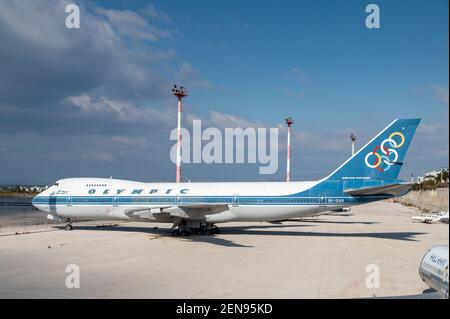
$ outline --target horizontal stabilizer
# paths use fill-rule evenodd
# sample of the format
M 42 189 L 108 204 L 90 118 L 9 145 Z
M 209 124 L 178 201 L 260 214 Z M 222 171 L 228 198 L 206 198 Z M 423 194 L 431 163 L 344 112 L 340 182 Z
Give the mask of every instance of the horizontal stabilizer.
M 399 184 L 394 184 L 379 186 L 371 187 L 356 189 L 345 190 L 344 192 L 352 196 L 381 196 L 385 195 L 390 196 L 400 196 L 406 194 L 411 188 L 413 184 L 409 183 L 403 183 Z

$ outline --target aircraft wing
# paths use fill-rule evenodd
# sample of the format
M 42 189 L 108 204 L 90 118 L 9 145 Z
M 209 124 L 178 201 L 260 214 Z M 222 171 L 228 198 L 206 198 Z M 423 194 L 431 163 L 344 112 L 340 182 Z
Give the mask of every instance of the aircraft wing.
M 200 218 L 206 215 L 217 214 L 229 210 L 229 206 L 225 204 L 192 204 L 188 205 L 172 206 L 172 207 L 161 210 L 168 213 L 172 216 L 176 216 L 182 218 Z
M 130 209 L 125 210 L 125 215 L 126 215 L 133 219 L 156 220 L 160 219 L 163 217 L 168 217 L 162 214 L 162 209 L 172 207 L 170 206 L 162 206 L 160 207 L 142 207 Z
M 369 196 L 380 195 L 399 196 L 403 195 L 411 189 L 412 185 L 411 183 L 397 183 L 399 184 L 394 184 L 379 186 L 362 188 L 358 189 L 353 189 L 345 190 L 344 192 L 352 196 Z
M 227 204 L 186 204 L 187 205 L 153 207 L 149 208 L 142 207 L 135 209 L 130 209 L 125 212 L 127 216 L 136 218 L 153 219 L 158 219 L 166 217 L 177 217 L 189 219 L 196 219 L 201 218 L 206 215 L 216 214 L 230 209 Z

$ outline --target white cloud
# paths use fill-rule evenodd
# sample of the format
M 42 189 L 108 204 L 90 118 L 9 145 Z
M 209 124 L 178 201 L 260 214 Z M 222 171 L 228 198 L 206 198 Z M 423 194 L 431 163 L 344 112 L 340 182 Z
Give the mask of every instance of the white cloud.
M 308 84 L 310 80 L 309 79 L 306 74 L 301 68 L 297 67 L 293 67 L 291 70 L 291 74 L 293 78 L 301 84 Z
M 449 134 L 448 121 L 445 120 L 440 123 L 421 123 L 418 128 L 411 145 L 411 149 L 409 151 L 407 165 L 414 167 L 415 175 L 438 168 L 442 166 L 448 166 L 449 138 Z M 412 171 L 408 166 L 404 169 Z
M 81 154 L 80 158 L 83 160 L 87 161 L 102 162 L 106 162 L 110 163 L 115 161 L 115 159 L 113 155 L 109 153 L 103 153 L 95 152 L 96 151 L 88 153 Z
M 156 7 L 152 4 L 150 4 L 143 10 L 144 14 L 151 18 L 155 20 L 158 20 L 166 23 L 170 23 L 171 21 L 170 17 L 164 12 L 155 8 Z
M 317 154 L 323 152 L 335 152 L 340 153 L 350 149 L 350 144 L 349 140 L 346 136 L 346 132 L 334 132 L 330 131 L 324 132 L 319 132 L 301 131 L 298 133 L 294 134 L 294 140 L 295 142 L 301 150 L 306 150 L 310 153 Z
M 137 14 L 136 12 L 128 10 L 115 10 L 111 9 L 97 8 L 97 12 L 102 15 L 108 18 L 112 25 L 116 28 L 118 32 L 124 35 L 150 41 L 156 41 L 162 38 L 173 38 L 173 33 L 168 30 L 159 29 L 149 24 L 145 18 Z
M 45 6 L 35 1 L 2 1 L 0 9 L 0 19 L 16 37 L 16 41 L 21 42 L 25 42 L 34 45 L 42 46 L 44 45 L 52 49 L 60 49 L 66 45 L 71 40 L 66 37 L 62 29 L 57 27 L 58 20 L 52 17 L 55 12 L 60 12 L 63 16 L 65 8 L 68 3 L 67 1 L 52 0 L 48 0 Z M 47 10 L 47 5 L 53 10 Z
M 212 124 L 219 128 L 234 128 L 238 127 L 243 128 L 251 128 L 266 127 L 262 122 L 258 121 L 252 121 L 235 115 L 213 111 L 210 111 L 210 120 Z
M 290 89 L 286 88 L 283 89 L 284 94 L 286 94 L 288 96 L 294 97 L 300 99 L 304 98 L 304 92 L 302 90 L 294 91 Z
M 416 92 L 420 95 L 427 95 L 433 97 L 434 99 L 444 103 L 448 105 L 449 103 L 449 93 L 448 88 L 443 86 L 442 84 L 437 83 L 431 85 L 418 87 L 416 88 Z
M 422 123 L 418 126 L 417 131 L 418 134 L 428 135 L 441 134 L 446 131 L 448 130 L 445 126 L 439 123 L 431 124 Z
M 445 87 L 440 84 L 435 84 L 431 86 L 431 88 L 435 98 L 442 102 L 446 103 L 447 105 L 449 102 L 449 93 L 448 88 Z
M 204 89 L 208 89 L 212 87 L 212 83 L 208 80 L 202 77 L 200 74 L 191 64 L 185 62 L 181 64 L 176 76 L 177 80 L 184 84 L 185 87 L 191 88 Z
M 283 89 L 283 93 L 288 96 L 290 96 L 298 99 L 302 99 L 304 96 L 304 89 L 300 89 L 297 87 L 303 87 L 309 84 L 310 81 L 308 76 L 306 74 L 301 68 L 295 66 L 291 68 L 290 73 L 289 73 L 286 78 L 290 81 L 290 86 Z M 294 90 L 292 87 L 294 87 L 295 86 Z
M 109 142 L 116 145 L 119 144 L 127 146 L 138 147 L 145 147 L 149 142 L 147 139 L 138 137 L 117 136 L 116 136 L 111 136 L 113 137 L 107 138 L 106 142 Z
M 97 97 L 93 97 L 87 94 L 83 94 L 78 96 L 72 96 L 67 98 L 68 102 L 77 107 L 83 112 L 89 114 L 107 114 L 125 122 L 134 122 L 138 123 L 141 122 L 149 124 L 166 123 L 172 116 L 168 113 L 157 110 L 150 107 L 139 107 L 129 101 L 115 100 L 103 96 Z

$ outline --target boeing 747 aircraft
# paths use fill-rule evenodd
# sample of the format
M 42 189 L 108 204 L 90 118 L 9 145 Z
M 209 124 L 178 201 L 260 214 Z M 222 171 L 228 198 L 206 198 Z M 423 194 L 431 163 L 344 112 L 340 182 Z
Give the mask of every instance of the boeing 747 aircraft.
M 215 233 L 219 230 L 214 224 L 233 221 L 273 221 L 299 217 L 306 217 L 342 208 L 400 196 L 409 191 L 411 184 L 397 179 L 405 156 L 420 119 L 399 119 L 394 121 L 328 176 L 318 181 L 296 182 L 246 182 L 204 183 L 147 183 L 114 179 L 94 178 L 72 178 L 59 180 L 52 186 L 32 199 L 32 204 L 40 210 L 48 212 L 50 219 L 67 221 L 66 230 L 72 230 L 72 220 L 120 220 L 173 223 L 175 235 L 188 235 L 194 232 Z

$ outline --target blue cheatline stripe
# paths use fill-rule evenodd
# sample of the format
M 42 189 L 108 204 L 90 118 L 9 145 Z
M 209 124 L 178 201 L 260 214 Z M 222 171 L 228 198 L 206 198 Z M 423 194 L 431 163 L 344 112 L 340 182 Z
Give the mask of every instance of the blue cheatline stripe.
M 331 197 L 326 196 L 322 197 L 302 197 L 280 196 L 241 196 L 237 197 L 233 196 L 157 196 L 159 197 L 143 196 L 36 196 L 32 202 L 33 204 L 54 205 L 137 205 L 171 205 L 194 204 L 224 204 L 255 205 L 269 205 L 273 204 L 280 205 L 306 205 L 315 204 L 324 205 L 326 204 L 335 206 L 363 202 L 368 202 L 385 198 L 389 196 L 371 196 L 357 199 L 353 197 Z

